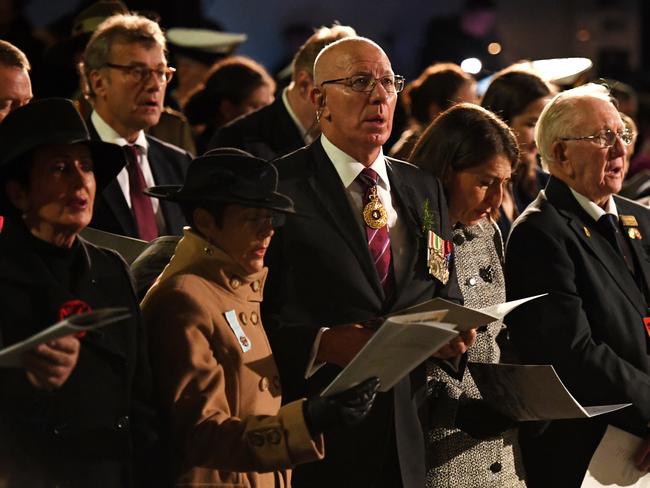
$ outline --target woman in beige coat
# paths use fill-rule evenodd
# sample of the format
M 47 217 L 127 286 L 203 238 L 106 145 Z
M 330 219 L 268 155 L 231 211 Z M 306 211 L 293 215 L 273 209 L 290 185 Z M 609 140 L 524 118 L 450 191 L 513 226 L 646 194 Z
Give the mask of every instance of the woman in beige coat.
M 147 192 L 152 196 L 179 202 L 190 223 L 169 264 L 144 298 L 142 308 L 150 333 L 150 348 L 155 381 L 170 429 L 173 478 L 177 486 L 228 487 L 285 487 L 290 485 L 290 466 L 323 458 L 324 452 L 322 432 L 331 426 L 351 424 L 363 418 L 371 408 L 379 380 L 371 379 L 335 397 L 300 400 L 281 406 L 281 387 L 278 372 L 260 317 L 260 304 L 267 270 L 262 263 L 278 216 L 294 213 L 290 198 L 276 192 L 277 172 L 274 166 L 241 151 L 221 148 L 197 159 L 191 164 L 184 187 L 154 187 Z

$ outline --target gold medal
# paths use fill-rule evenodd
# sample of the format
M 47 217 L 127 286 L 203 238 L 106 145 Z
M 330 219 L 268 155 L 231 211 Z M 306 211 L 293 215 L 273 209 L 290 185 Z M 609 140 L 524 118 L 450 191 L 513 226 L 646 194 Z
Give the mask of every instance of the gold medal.
M 363 218 L 367 226 L 373 229 L 381 229 L 387 224 L 388 218 L 387 213 L 377 194 L 376 186 L 370 189 L 369 201 L 365 206 L 363 210 Z
M 642 239 L 640 232 L 637 227 L 631 227 L 629 228 L 628 229 L 628 236 L 632 239 Z
M 447 283 L 449 279 L 449 273 L 447 260 L 440 254 L 431 249 L 430 248 L 429 253 L 428 266 L 430 274 L 440 281 L 443 285 Z

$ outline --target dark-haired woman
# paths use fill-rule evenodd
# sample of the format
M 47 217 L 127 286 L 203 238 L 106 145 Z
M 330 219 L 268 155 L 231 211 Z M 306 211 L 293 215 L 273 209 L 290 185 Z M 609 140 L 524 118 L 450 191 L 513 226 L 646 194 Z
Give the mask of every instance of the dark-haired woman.
M 471 75 L 465 72 L 457 65 L 453 63 L 436 63 L 424 70 L 422 74 L 405 88 L 401 101 L 410 119 L 409 127 L 401 134 L 400 138 L 393 146 L 390 151 L 390 155 L 402 159 L 407 158 L 424 129 L 441 113 L 453 105 L 462 102 L 474 103 L 478 101 L 476 91 L 476 81 Z
M 216 130 L 237 118 L 259 109 L 274 102 L 275 83 L 263 66 L 251 59 L 243 56 L 231 56 L 215 64 L 210 70 L 203 85 L 191 95 L 183 110 L 191 125 L 196 138 L 197 154 L 202 154 L 207 150 L 209 141 Z
M 498 74 L 491 82 L 482 100 L 481 105 L 496 114 L 511 127 L 517 139 L 520 152 L 520 164 L 515 170 L 512 183 L 506 190 L 500 213 L 497 222 L 506 240 L 512 223 L 516 218 L 535 198 L 540 190 L 544 188 L 548 179 L 548 174 L 541 169 L 534 137 L 535 125 L 544 107 L 553 95 L 553 87 L 532 72 L 519 69 L 506 69 Z
M 44 99 L 19 108 L 7 116 L 0 126 L 0 194 L 4 224 L 0 238 L 0 344 L 5 347 L 33 335 L 69 315 L 106 307 L 127 307 L 131 313 L 130 319 L 87 332 L 83 337 L 70 337 L 40 345 L 24 357 L 24 368 L 0 369 L 0 485 L 14 487 L 116 487 L 143 486 L 144 480 L 134 481 L 134 469 L 151 465 L 138 456 L 155 436 L 147 397 L 151 391 L 150 375 L 137 302 L 125 263 L 115 252 L 95 247 L 78 236 L 91 220 L 95 194 L 113 179 L 125 164 L 124 154 L 118 146 L 90 140 L 87 129 L 71 101 L 63 99 Z
M 516 140 L 507 125 L 489 111 L 472 104 L 458 104 L 443 113 L 425 130 L 409 160 L 442 180 L 449 207 L 449 218 L 453 227 L 454 263 L 459 283 L 466 305 L 475 308 L 488 306 L 505 301 L 505 287 L 502 268 L 503 246 L 499 231 L 491 217 L 498 208 L 519 156 Z M 516 487 L 525 486 L 516 432 L 512 427 L 513 423 L 484 404 L 469 371 L 465 371 L 461 379 L 451 376 L 431 361 L 428 366 L 428 385 L 431 393 L 432 421 L 428 435 L 428 467 L 427 482 L 430 487 L 446 486 L 467 487 L 487 486 L 500 487 Z M 468 351 L 468 361 L 494 363 L 499 361 L 500 351 L 496 338 L 504 326 L 500 321 L 479 330 L 476 342 Z

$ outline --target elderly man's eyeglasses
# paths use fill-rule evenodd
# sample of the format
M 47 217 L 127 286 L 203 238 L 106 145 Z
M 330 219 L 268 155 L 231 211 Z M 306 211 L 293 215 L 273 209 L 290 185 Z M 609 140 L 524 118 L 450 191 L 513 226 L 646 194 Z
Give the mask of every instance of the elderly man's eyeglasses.
M 161 83 L 169 83 L 171 80 L 176 70 L 172 67 L 169 67 L 153 69 L 145 66 L 135 65 L 121 65 L 109 63 L 106 63 L 105 66 L 122 71 L 135 83 L 142 83 L 147 82 L 151 78 L 152 74 L 156 76 L 157 80 Z
M 616 132 L 609 129 L 604 129 L 596 134 L 590 136 L 576 137 L 565 137 L 559 138 L 564 141 L 577 140 L 590 140 L 598 144 L 603 148 L 611 148 L 616 142 L 617 137 L 620 138 L 625 146 L 632 144 L 634 137 L 634 133 L 627 128 Z
M 388 93 L 398 93 L 403 90 L 405 82 L 405 77 L 398 75 L 389 75 L 378 78 L 366 75 L 357 75 L 349 77 L 324 81 L 320 85 L 322 86 L 326 84 L 342 84 L 354 91 L 359 92 L 372 92 L 377 84 L 378 82 Z

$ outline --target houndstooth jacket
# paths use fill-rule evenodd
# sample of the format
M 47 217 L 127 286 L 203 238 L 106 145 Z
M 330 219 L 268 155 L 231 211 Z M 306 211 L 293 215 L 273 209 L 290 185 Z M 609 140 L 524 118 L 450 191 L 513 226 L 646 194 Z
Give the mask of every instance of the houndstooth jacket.
M 480 398 L 480 394 L 468 370 L 463 373 L 462 380 L 453 377 L 431 360 L 427 366 L 428 389 L 433 403 L 430 430 L 427 436 L 427 487 L 484 487 L 525 487 L 523 466 L 515 429 L 508 430 L 499 437 L 483 441 L 476 440 L 454 427 L 457 402 L 462 393 L 473 398 Z M 502 267 L 503 259 L 503 244 L 499 230 L 491 221 L 484 219 L 474 226 L 460 226 L 454 230 L 454 262 L 465 305 L 474 308 L 481 308 L 505 301 L 505 285 Z M 495 338 L 505 326 L 499 321 L 478 330 L 476 343 L 468 350 L 468 360 L 473 362 L 496 363 L 500 358 L 500 349 Z

